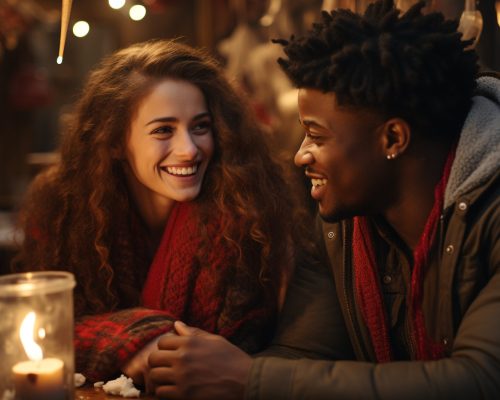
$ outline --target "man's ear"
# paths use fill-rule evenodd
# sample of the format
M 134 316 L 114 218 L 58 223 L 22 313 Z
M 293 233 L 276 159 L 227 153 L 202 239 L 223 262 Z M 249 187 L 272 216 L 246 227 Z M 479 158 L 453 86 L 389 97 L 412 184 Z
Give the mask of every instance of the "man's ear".
M 411 140 L 411 129 L 408 123 L 404 119 L 398 118 L 392 118 L 385 122 L 383 134 L 383 142 L 385 157 L 390 160 L 396 158 L 405 152 L 409 145 Z

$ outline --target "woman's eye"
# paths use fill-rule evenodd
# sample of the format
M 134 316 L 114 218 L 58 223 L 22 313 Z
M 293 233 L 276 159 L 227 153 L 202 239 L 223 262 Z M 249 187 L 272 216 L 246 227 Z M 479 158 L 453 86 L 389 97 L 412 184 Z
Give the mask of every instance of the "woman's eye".
M 192 132 L 195 134 L 201 135 L 206 133 L 210 131 L 212 126 L 211 122 L 209 121 L 204 121 L 199 123 L 198 123 L 192 127 Z
M 163 135 L 168 134 L 172 134 L 174 130 L 171 126 L 162 126 L 155 129 L 150 133 L 154 134 Z

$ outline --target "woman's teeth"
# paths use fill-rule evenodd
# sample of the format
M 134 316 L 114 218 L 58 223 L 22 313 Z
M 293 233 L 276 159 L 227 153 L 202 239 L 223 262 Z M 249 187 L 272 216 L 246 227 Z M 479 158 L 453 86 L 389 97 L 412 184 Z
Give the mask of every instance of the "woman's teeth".
M 183 176 L 192 175 L 196 173 L 198 168 L 198 164 L 196 164 L 190 167 L 166 167 L 166 169 L 169 174 Z
M 327 180 L 328 179 L 311 179 L 312 184 L 314 187 L 318 187 L 326 184 Z

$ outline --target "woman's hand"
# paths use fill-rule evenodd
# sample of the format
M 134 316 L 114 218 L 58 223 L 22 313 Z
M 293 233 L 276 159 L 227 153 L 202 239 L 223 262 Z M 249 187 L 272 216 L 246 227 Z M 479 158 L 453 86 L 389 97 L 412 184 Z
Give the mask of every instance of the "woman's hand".
M 149 359 L 150 370 L 149 379 L 156 386 L 155 393 L 159 398 L 180 399 L 243 399 L 248 372 L 252 363 L 251 357 L 222 337 L 208 333 L 199 329 L 189 327 L 179 321 L 175 322 L 175 328 L 179 336 L 162 336 L 158 342 L 158 349 L 151 352 Z

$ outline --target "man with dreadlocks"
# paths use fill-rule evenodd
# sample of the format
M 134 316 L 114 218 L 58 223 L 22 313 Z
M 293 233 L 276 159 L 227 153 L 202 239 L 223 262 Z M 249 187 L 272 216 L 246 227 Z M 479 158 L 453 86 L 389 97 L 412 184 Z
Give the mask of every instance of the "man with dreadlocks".
M 306 135 L 294 160 L 312 181 L 311 196 L 318 202 L 328 266 L 298 266 L 289 289 L 273 347 L 254 360 L 219 337 L 176 322 L 178 335 L 162 338 L 149 360 L 157 395 L 170 398 L 323 399 L 500 399 L 500 81 L 493 75 L 478 77 L 477 58 L 468 41 L 461 41 L 456 22 L 446 21 L 440 13 L 422 14 L 423 1 L 401 15 L 391 0 L 380 0 L 370 5 L 362 17 L 344 9 L 323 14 L 323 18 L 306 37 L 280 41 L 288 58 L 278 61 L 298 89 L 299 118 Z

